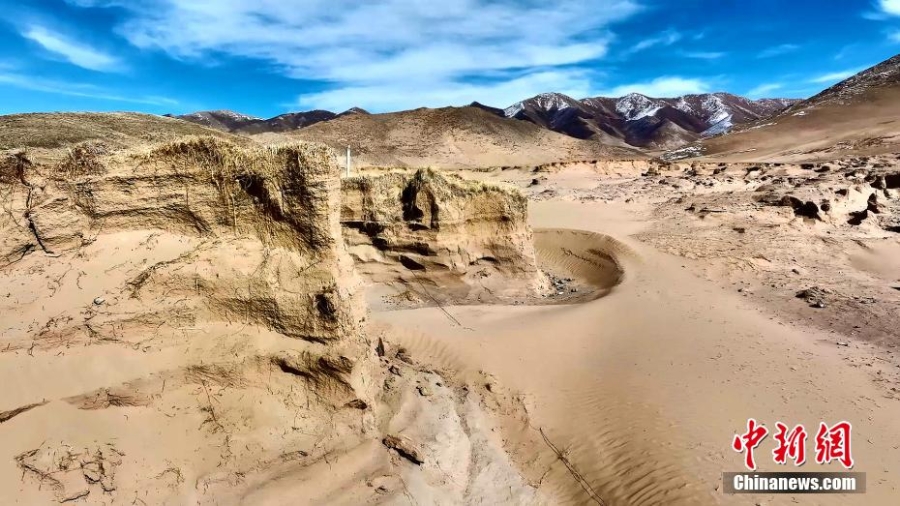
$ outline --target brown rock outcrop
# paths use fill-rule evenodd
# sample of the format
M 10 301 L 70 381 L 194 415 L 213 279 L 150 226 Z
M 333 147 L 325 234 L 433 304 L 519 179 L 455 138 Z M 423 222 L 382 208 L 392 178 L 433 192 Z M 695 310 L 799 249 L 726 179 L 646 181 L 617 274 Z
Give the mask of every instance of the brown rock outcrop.
M 351 332 L 361 316 L 361 307 L 354 293 L 356 284 L 352 266 L 343 249 L 337 211 L 340 196 L 332 152 L 325 147 L 305 146 L 247 149 L 207 137 L 163 145 L 145 152 L 103 157 L 78 149 L 55 167 L 33 166 L 24 156 L 10 157 L 1 165 L 5 212 L 0 218 L 0 258 L 7 264 L 36 249 L 54 256 L 92 243 L 98 235 L 120 231 L 157 229 L 199 239 L 196 248 L 175 260 L 149 265 L 129 281 L 132 298 L 147 299 L 164 292 L 167 297 L 154 303 L 155 313 L 162 319 L 166 310 L 177 311 L 169 302 L 183 297 L 179 310 L 192 301 L 204 300 L 192 313 L 231 320 L 242 316 L 289 336 L 315 341 L 329 341 Z
M 426 169 L 413 173 L 394 172 L 378 175 L 364 175 L 342 180 L 341 216 L 345 240 L 360 272 L 380 282 L 408 282 L 413 289 L 424 288 L 423 282 L 441 287 L 441 295 L 453 300 L 518 297 L 537 294 L 545 280 L 536 265 L 531 230 L 527 223 L 527 199 L 518 190 L 472 181 Z

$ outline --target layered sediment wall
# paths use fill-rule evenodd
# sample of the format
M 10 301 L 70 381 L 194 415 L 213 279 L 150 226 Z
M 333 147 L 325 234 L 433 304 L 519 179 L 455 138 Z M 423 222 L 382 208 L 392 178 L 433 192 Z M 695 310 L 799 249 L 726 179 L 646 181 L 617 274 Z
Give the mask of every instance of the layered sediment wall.
M 405 284 L 415 291 L 427 290 L 426 285 L 440 288 L 440 295 L 452 301 L 481 300 L 535 296 L 543 289 L 545 281 L 536 264 L 532 233 L 527 221 L 528 202 L 525 196 L 516 189 L 472 181 L 422 168 L 414 173 L 398 172 L 353 177 L 342 180 L 341 222 L 344 228 L 344 237 L 361 273 L 377 281 Z

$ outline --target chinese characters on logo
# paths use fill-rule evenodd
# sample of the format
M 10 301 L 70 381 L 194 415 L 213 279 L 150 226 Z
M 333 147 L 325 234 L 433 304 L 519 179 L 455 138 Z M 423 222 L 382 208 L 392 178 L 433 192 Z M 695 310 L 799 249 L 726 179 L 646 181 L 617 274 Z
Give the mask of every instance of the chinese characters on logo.
M 849 422 L 843 421 L 830 427 L 824 422 L 820 423 L 815 439 L 815 460 L 817 464 L 827 464 L 837 460 L 847 469 L 851 469 L 854 464 L 851 451 L 851 433 L 852 427 Z M 773 459 L 776 464 L 785 465 L 789 459 L 796 466 L 802 466 L 806 461 L 806 443 L 808 435 L 803 425 L 797 425 L 789 430 L 789 427 L 781 422 L 777 422 L 774 436 L 777 446 L 772 452 Z M 744 453 L 745 466 L 752 471 L 756 470 L 755 450 L 767 436 L 770 430 L 752 418 L 747 421 L 746 432 L 734 436 L 732 447 L 737 453 Z

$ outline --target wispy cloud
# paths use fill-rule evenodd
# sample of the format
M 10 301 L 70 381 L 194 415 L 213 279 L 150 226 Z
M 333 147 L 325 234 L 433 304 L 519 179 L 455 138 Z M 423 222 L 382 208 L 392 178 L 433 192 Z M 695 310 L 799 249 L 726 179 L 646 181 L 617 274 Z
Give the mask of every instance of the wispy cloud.
M 162 106 L 172 106 L 177 105 L 178 101 L 169 98 L 152 96 L 132 97 L 121 95 L 90 84 L 77 83 L 43 79 L 17 73 L 0 71 L 0 86 L 11 86 L 22 89 L 45 93 L 85 98 L 105 101 Z
M 46 50 L 65 59 L 69 62 L 80 67 L 96 71 L 108 72 L 118 70 L 121 64 L 115 57 L 68 38 L 41 26 L 34 25 L 21 32 L 22 36 L 36 43 Z
M 826 83 L 832 83 L 844 80 L 858 73 L 864 69 L 862 68 L 858 68 L 854 69 L 846 70 L 820 75 L 809 80 L 810 83 L 815 83 L 819 84 Z
M 770 58 L 790 53 L 798 50 L 801 46 L 794 44 L 782 44 L 780 45 L 771 47 L 764 50 L 760 52 L 757 56 L 759 58 Z
M 888 34 L 888 40 L 895 43 L 900 43 L 900 30 L 896 30 L 891 32 Z
M 682 39 L 682 34 L 673 30 L 668 30 L 655 37 L 646 39 L 640 41 L 627 51 L 628 55 L 659 46 L 670 46 L 676 43 Z
M 368 85 L 341 87 L 321 92 L 300 96 L 295 106 L 303 109 L 316 108 L 339 110 L 346 108 L 346 103 L 364 103 L 377 110 L 398 110 L 410 107 L 408 96 L 416 95 L 415 107 L 441 107 L 451 104 L 467 104 L 474 101 L 504 107 L 516 101 L 551 90 L 557 91 L 573 97 L 586 97 L 592 94 L 591 79 L 584 72 L 572 69 L 567 69 L 525 74 L 519 78 L 483 83 L 465 83 L 451 82 L 421 90 L 416 83 L 377 83 Z
M 782 83 L 765 83 L 767 84 L 762 84 L 754 88 L 747 92 L 747 96 L 754 99 L 763 98 L 769 97 L 772 92 L 782 89 L 784 87 Z
M 687 78 L 672 76 L 655 78 L 653 81 L 621 85 L 600 93 L 603 96 L 617 97 L 633 93 L 637 93 L 656 98 L 665 97 L 674 97 L 689 94 L 695 94 L 706 93 L 710 91 L 710 84 L 704 80 L 695 78 Z
M 690 58 L 699 59 L 711 60 L 718 59 L 723 57 L 727 54 L 723 52 L 711 52 L 698 51 L 694 52 L 685 52 L 681 54 L 686 57 Z
M 571 67 L 606 57 L 612 36 L 609 26 L 642 10 L 636 0 L 609 0 L 600 5 L 578 0 L 513 2 L 486 0 L 444 0 L 436 3 L 417 0 L 387 0 L 375 3 L 346 0 L 255 0 L 251 2 L 208 0 L 146 0 L 138 3 L 124 0 L 68 0 L 81 7 L 120 7 L 128 19 L 117 28 L 117 33 L 139 48 L 160 50 L 178 59 L 207 62 L 222 56 L 249 58 L 269 62 L 275 71 L 294 78 L 324 82 L 325 91 L 299 97 L 306 106 L 341 109 L 356 105 L 377 110 L 421 105 L 431 101 L 436 89 L 448 93 L 445 105 L 479 87 L 494 95 L 496 103 L 511 103 L 523 96 L 505 96 L 554 74 L 582 88 L 586 78 Z

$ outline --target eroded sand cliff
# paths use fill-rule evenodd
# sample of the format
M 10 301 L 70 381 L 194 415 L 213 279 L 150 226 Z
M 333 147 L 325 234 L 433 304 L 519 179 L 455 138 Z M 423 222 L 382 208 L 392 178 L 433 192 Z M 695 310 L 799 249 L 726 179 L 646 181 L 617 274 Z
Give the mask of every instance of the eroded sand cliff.
M 24 154 L 9 155 L 0 164 L 0 312 L 3 316 L 0 381 L 7 388 L 0 407 L 0 502 L 46 503 L 79 500 L 94 504 L 186 504 L 283 503 L 288 496 L 300 503 L 389 501 L 410 494 L 453 502 L 535 496 L 509 462 L 485 414 L 497 395 L 478 374 L 456 377 L 420 367 L 403 349 L 382 340 L 383 329 L 366 327 L 360 282 L 341 236 L 339 173 L 329 148 L 306 145 L 247 149 L 207 137 L 110 154 L 86 144 L 74 149 L 60 163 L 36 164 Z M 476 485 L 482 474 L 506 485 L 500 488 Z

